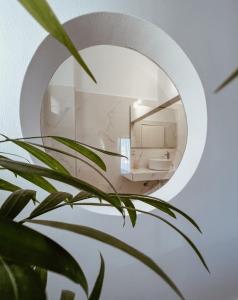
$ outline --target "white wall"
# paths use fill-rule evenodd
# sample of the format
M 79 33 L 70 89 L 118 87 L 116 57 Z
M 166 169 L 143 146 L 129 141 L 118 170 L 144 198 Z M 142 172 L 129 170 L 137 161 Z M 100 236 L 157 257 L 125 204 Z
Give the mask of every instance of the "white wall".
M 146 121 L 158 121 L 159 119 L 159 122 L 176 122 L 176 114 L 175 110 L 174 110 L 170 108 L 166 108 L 151 115 L 144 119 Z
M 186 116 L 182 103 L 176 103 L 172 106 L 175 110 L 176 119 L 177 127 L 177 147 L 174 160 L 174 166 L 177 168 L 182 158 L 186 147 L 187 137 L 187 133 L 188 129 L 187 127 Z
M 75 82 L 74 69 L 75 60 L 71 57 L 61 64 L 51 79 L 50 84 L 50 85 L 65 86 L 69 86 L 74 87 Z
M 237 130 L 238 88 L 235 82 L 216 96 L 213 92 L 215 88 L 237 65 L 238 42 L 237 37 L 238 18 L 237 20 L 238 2 L 231 0 L 190 1 L 164 0 L 97 0 L 93 1 L 83 0 L 59 0 L 50 1 L 62 23 L 80 14 L 96 11 L 114 11 L 138 16 L 156 24 L 174 38 L 189 56 L 199 74 L 204 85 L 207 99 L 209 123 L 207 144 L 203 158 L 197 171 L 190 182 L 178 196 L 173 199 L 173 203 L 193 216 L 201 226 L 204 234 L 201 236 L 191 229 L 188 229 L 188 224 L 179 219 L 177 224 L 190 235 L 204 255 L 211 269 L 211 276 L 205 272 L 185 242 L 169 229 L 156 221 L 140 215 L 137 226 L 133 231 L 129 225 L 123 229 L 121 219 L 111 216 L 102 216 L 83 210 L 78 216 L 78 211 L 69 209 L 50 214 L 52 218 L 85 224 L 105 230 L 132 244 L 153 257 L 176 282 L 189 300 L 235 300 L 238 296 L 237 278 L 238 274 L 238 250 L 237 233 L 238 223 L 237 212 L 238 208 L 237 199 L 238 187 L 237 183 L 238 171 L 238 162 L 236 158 L 238 145 Z M 0 80 L 1 98 L 9 101 L 1 100 L 0 131 L 12 136 L 21 135 L 19 124 L 19 101 L 22 82 L 28 64 L 34 52 L 46 34 L 25 13 L 15 0 L 1 2 L 0 35 L 1 44 L 0 53 L 0 63 L 1 67 Z M 91 284 L 94 282 L 99 262 L 96 249 L 102 251 L 107 262 L 106 269 L 106 279 L 102 299 L 109 300 L 127 299 L 132 300 L 156 299 L 173 300 L 177 299 L 167 286 L 150 271 L 140 264 L 124 254 L 95 242 L 58 231 L 45 229 L 39 229 L 51 236 L 69 250 L 81 263 Z M 49 299 L 59 300 L 60 288 L 79 290 L 77 286 L 59 276 L 50 275 Z M 6 150 L 15 152 L 15 147 L 9 145 Z M 78 300 L 82 298 L 78 291 Z
M 80 91 L 91 93 L 112 95 L 138 99 L 153 100 L 160 104 L 177 95 L 177 92 L 174 86 L 166 74 L 154 63 L 146 57 L 135 51 L 126 48 L 103 45 L 101 46 L 96 46 L 82 50 L 80 52 L 82 56 L 88 63 L 90 68 L 97 79 L 97 85 L 94 84 L 78 64 L 75 64 L 75 87 Z

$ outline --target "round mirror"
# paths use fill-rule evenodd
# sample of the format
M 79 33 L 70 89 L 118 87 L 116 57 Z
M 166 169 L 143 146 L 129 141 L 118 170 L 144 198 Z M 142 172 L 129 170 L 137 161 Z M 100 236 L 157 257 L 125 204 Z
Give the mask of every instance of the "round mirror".
M 120 153 L 124 157 L 115 157 L 98 152 L 108 169 L 104 174 L 119 193 L 127 193 L 147 194 L 156 190 L 166 183 L 174 174 L 181 160 L 186 146 L 187 132 L 187 125 L 185 111 L 179 94 L 173 83 L 164 71 L 156 64 L 143 55 L 133 50 L 115 46 L 101 45 L 91 47 L 80 51 L 96 78 L 98 83 L 94 84 L 73 58 L 67 59 L 57 70 L 49 83 L 42 103 L 41 116 L 41 135 L 60 135 L 108 151 Z M 75 155 L 79 156 L 80 160 L 47 150 L 51 154 L 63 163 L 68 170 L 75 176 L 90 183 L 107 192 L 113 191 L 111 187 L 105 179 L 95 169 L 99 170 L 95 164 L 91 169 L 87 160 L 83 157 L 55 141 L 44 139 L 44 145 L 57 148 Z

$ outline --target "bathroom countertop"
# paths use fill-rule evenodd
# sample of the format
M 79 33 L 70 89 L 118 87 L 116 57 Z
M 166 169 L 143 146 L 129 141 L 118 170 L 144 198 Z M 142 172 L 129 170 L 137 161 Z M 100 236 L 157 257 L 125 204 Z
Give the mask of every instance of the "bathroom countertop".
M 166 180 L 170 178 L 173 175 L 174 171 L 173 169 L 164 171 L 153 170 L 146 168 L 141 168 L 137 169 L 130 169 L 132 170 L 128 173 L 124 174 L 121 175 L 131 181 L 142 181 L 161 180 Z

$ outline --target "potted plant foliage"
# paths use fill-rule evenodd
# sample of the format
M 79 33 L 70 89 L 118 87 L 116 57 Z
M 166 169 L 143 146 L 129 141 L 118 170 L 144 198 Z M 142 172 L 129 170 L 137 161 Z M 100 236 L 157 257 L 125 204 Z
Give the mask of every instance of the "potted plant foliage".
M 124 220 L 127 212 L 131 223 L 135 227 L 138 212 L 146 214 L 171 227 L 186 240 L 207 270 L 209 270 L 200 252 L 191 240 L 179 229 L 168 220 L 160 216 L 157 212 L 162 212 L 172 219 L 176 218 L 177 213 L 183 217 L 200 232 L 200 228 L 191 217 L 184 212 L 163 200 L 144 195 L 132 194 L 119 194 L 112 186 L 113 192 L 107 193 L 92 185 L 71 175 L 63 165 L 51 155 L 44 151 L 50 147 L 32 141 L 37 137 L 27 137 L 15 139 L 8 137 L 5 133 L 1 135 L 0 146 L 7 143 L 12 143 L 23 149 L 43 163 L 45 166 L 28 163 L 17 156 L 13 157 L 2 151 L 0 157 L 0 167 L 32 183 L 37 187 L 35 190 L 22 188 L 0 177 L 0 189 L 9 192 L 9 196 L 1 201 L 0 214 L 0 298 L 4 300 L 43 300 L 47 298 L 46 292 L 47 272 L 51 271 L 63 275 L 81 286 L 89 300 L 99 300 L 103 283 L 105 268 L 103 254 L 101 254 L 101 263 L 99 272 L 93 289 L 89 291 L 86 277 L 78 262 L 60 245 L 48 237 L 27 226 L 32 223 L 68 231 L 91 238 L 114 247 L 135 258 L 153 271 L 168 284 L 181 299 L 185 299 L 175 284 L 155 261 L 138 250 L 113 236 L 93 228 L 77 224 L 65 223 L 57 221 L 43 220 L 42 216 L 48 212 L 64 206 L 69 206 L 73 209 L 88 205 L 103 206 L 109 206 L 120 212 Z M 34 18 L 55 38 L 66 47 L 95 83 L 96 80 L 48 4 L 45 0 L 21 0 L 19 1 Z M 48 136 L 43 138 L 55 140 L 68 148 L 69 152 L 54 148 L 49 148 L 52 151 L 81 160 L 87 159 L 89 168 L 98 166 L 103 177 L 107 167 L 101 158 L 100 153 L 112 156 L 121 156 L 119 154 L 96 148 L 68 138 L 57 136 Z M 74 195 L 64 191 L 58 191 L 49 179 L 64 183 L 77 189 L 78 193 Z M 158 210 L 156 213 L 147 212 L 135 208 L 133 201 L 135 200 L 143 202 Z M 35 204 L 34 209 L 20 221 L 18 215 L 31 201 Z M 62 291 L 61 299 L 74 299 L 74 292 L 68 291 Z M 44 189 L 49 195 L 44 199 L 38 199 L 37 188 Z M 88 201 L 93 198 L 100 201 Z M 76 154 L 71 153 L 72 148 Z

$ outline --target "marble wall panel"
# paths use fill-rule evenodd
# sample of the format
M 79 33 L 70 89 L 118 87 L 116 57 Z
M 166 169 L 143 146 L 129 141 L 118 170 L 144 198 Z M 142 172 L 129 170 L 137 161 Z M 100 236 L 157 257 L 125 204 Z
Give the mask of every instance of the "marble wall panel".
M 44 100 L 42 104 L 41 119 L 41 127 L 42 135 L 58 135 L 70 138 L 75 140 L 75 97 L 74 88 L 70 87 L 62 86 L 49 86 L 49 87 L 45 94 Z M 72 175 L 76 175 L 75 159 L 66 156 L 49 150 L 46 151 L 57 159 L 69 170 Z M 57 148 L 68 152 L 74 154 L 74 151 L 72 151 L 68 148 L 51 139 L 44 139 L 43 141 L 44 145 Z
M 129 125 L 130 123 L 129 108 L 135 99 L 115 96 L 94 94 L 80 92 L 76 92 L 76 107 L 76 139 L 85 143 L 107 150 L 116 152 L 120 152 L 120 138 L 125 138 L 130 136 L 130 130 Z M 107 168 L 106 175 L 118 192 L 137 193 L 146 193 L 159 184 L 156 180 L 148 183 L 140 182 L 133 182 L 121 176 L 120 163 L 120 158 L 117 158 L 105 155 L 101 155 L 106 164 Z M 107 182 L 94 171 L 89 169 L 87 166 L 77 161 L 77 175 L 78 177 L 96 185 L 106 191 L 111 191 L 111 189 Z

